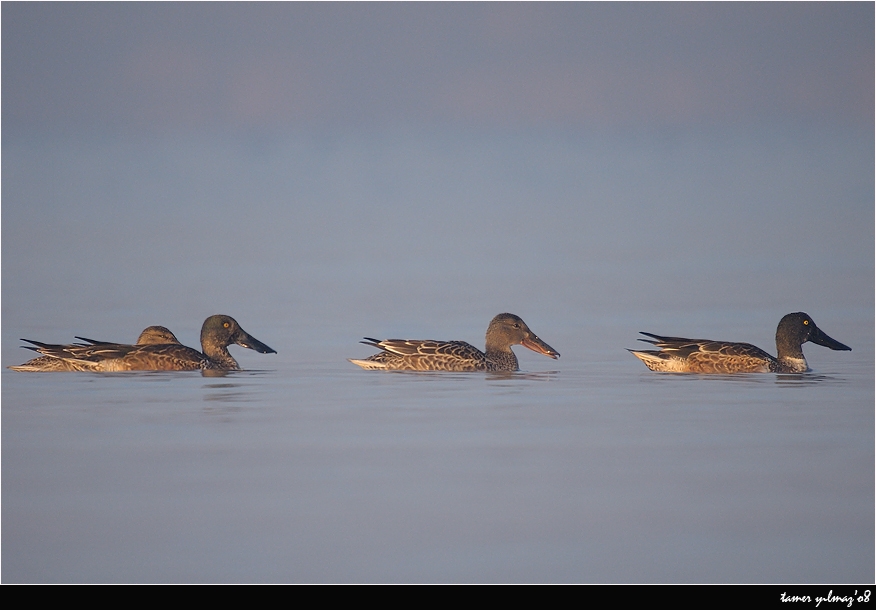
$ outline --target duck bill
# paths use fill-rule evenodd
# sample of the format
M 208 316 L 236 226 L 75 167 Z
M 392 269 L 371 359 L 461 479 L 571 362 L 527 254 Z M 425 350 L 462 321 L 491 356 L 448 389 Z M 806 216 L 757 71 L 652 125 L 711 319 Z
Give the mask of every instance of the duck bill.
M 536 336 L 532 335 L 524 339 L 521 344 L 525 347 L 531 350 L 549 357 L 556 360 L 560 355 L 559 353 Z
M 809 341 L 825 347 L 827 347 L 833 350 L 851 351 L 851 348 L 835 340 L 816 327 L 810 334 Z
M 243 347 L 254 350 L 260 353 L 277 353 L 276 351 L 253 337 L 247 333 L 241 330 L 239 335 L 235 337 L 235 343 Z

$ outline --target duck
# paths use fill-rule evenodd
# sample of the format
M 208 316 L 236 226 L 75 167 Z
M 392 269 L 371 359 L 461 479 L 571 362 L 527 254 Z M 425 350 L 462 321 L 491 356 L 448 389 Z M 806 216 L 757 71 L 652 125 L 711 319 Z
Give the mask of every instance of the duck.
M 180 344 L 179 340 L 170 330 L 163 326 L 147 326 L 139 335 L 135 345 L 160 344 Z M 110 342 L 99 341 L 79 336 L 75 337 L 89 345 L 103 345 L 114 344 Z
M 455 372 L 486 371 L 518 371 L 518 359 L 510 347 L 518 344 L 555 360 L 560 354 L 531 331 L 524 321 L 516 315 L 503 312 L 492 319 L 486 333 L 486 348 L 485 353 L 465 341 L 405 340 L 380 340 L 366 337 L 360 342 L 382 350 L 366 359 L 348 359 L 352 363 L 369 370 L 450 371 Z
M 43 355 L 19 365 L 7 367 L 12 370 L 24 372 L 60 372 L 83 371 L 82 367 L 74 362 L 65 359 L 47 355 Z M 179 344 L 178 339 L 170 330 L 162 326 L 149 326 L 140 333 L 135 345 Z M 75 343 L 65 347 L 86 347 L 90 345 L 114 345 L 109 342 L 98 341 L 77 336 L 76 338 L 86 343 Z
M 653 371 L 685 373 L 801 373 L 811 371 L 802 351 L 802 344 L 808 341 L 834 350 L 851 351 L 851 348 L 835 340 L 818 328 L 811 316 L 801 311 L 785 315 L 778 324 L 776 335 L 777 357 L 751 344 L 661 336 L 643 332 L 639 333 L 651 338 L 639 340 L 659 347 L 661 351 L 628 350 Z
M 95 344 L 66 346 L 62 345 L 51 345 L 23 339 L 37 347 L 27 347 L 44 355 L 65 360 L 77 366 L 77 370 L 97 372 L 142 371 L 239 370 L 239 365 L 227 350 L 227 346 L 235 344 L 263 353 L 277 353 L 273 349 L 246 333 L 232 317 L 225 315 L 214 315 L 206 319 L 201 330 L 201 352 L 178 343 L 135 345 L 110 344 L 99 342 Z

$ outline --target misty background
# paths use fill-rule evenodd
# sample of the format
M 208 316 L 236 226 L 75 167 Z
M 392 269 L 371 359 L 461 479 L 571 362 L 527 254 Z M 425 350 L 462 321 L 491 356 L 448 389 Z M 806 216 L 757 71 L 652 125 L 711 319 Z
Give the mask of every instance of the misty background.
M 11 3 L 3 6 L 3 303 L 7 324 L 38 310 L 37 301 L 56 300 L 55 316 L 113 302 L 109 313 L 138 306 L 168 320 L 187 310 L 233 312 L 255 307 L 253 294 L 304 317 L 343 299 L 344 311 L 371 306 L 411 311 L 403 294 L 386 298 L 379 285 L 354 286 L 363 275 L 402 277 L 412 299 L 431 302 L 460 276 L 507 274 L 493 290 L 500 303 L 528 284 L 564 311 L 619 307 L 633 299 L 654 299 L 655 310 L 692 296 L 730 305 L 737 299 L 779 299 L 779 311 L 799 309 L 823 297 L 838 305 L 873 301 L 873 7 L 866 3 L 696 4 L 356 4 L 46 4 Z M 710 298 L 689 275 L 707 259 Z M 483 295 L 464 296 L 482 300 L 486 311 L 510 309 Z M 586 294 L 565 294 L 576 281 L 592 285 Z M 326 286 L 301 286 L 340 274 Z

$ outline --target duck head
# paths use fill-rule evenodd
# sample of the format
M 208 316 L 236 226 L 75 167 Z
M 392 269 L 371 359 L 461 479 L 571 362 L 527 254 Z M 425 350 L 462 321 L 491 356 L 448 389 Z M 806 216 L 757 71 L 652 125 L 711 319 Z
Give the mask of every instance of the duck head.
M 253 337 L 243 330 L 237 322 L 232 317 L 225 315 L 213 315 L 206 319 L 201 329 L 201 340 L 202 346 L 213 345 L 219 345 L 223 347 L 234 344 L 263 353 L 276 353 L 276 351 Z
M 486 339 L 487 351 L 509 351 L 510 346 L 519 344 L 529 349 L 554 359 L 558 358 L 560 354 L 534 334 L 522 319 L 514 314 L 503 313 L 494 317 L 487 330 Z
M 801 312 L 784 315 L 778 326 L 776 336 L 777 349 L 781 352 L 791 353 L 795 351 L 802 353 L 800 346 L 807 341 L 835 350 L 851 351 L 851 348 L 835 340 L 819 329 L 808 314 Z

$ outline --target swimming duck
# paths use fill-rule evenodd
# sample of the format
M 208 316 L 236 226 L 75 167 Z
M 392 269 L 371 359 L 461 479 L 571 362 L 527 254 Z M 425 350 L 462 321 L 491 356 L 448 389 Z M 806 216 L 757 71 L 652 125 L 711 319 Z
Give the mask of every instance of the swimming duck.
M 17 366 L 9 366 L 13 370 L 27 372 L 66 372 L 87 370 L 74 362 L 57 357 L 43 355 Z M 150 326 L 143 330 L 136 341 L 136 345 L 165 344 L 179 344 L 178 340 L 170 330 L 162 326 Z M 108 342 L 97 341 L 77 336 L 76 338 L 87 343 L 78 343 L 63 347 L 85 347 L 89 345 L 114 345 Z
M 518 371 L 518 361 L 510 346 L 518 344 L 555 359 L 561 355 L 535 335 L 519 316 L 503 312 L 492 319 L 486 333 L 486 353 L 482 352 L 467 342 L 458 341 L 408 340 L 393 339 L 382 341 L 366 337 L 361 343 L 383 350 L 363 360 L 349 359 L 352 363 L 366 369 L 467 372 L 472 371 Z
M 142 331 L 134 345 L 161 344 L 179 344 L 180 342 L 170 330 L 162 326 L 149 326 Z M 76 336 L 76 338 L 90 345 L 110 345 L 114 343 L 94 340 L 83 337 Z M 83 346 L 86 344 L 74 344 Z
M 639 340 L 658 346 L 662 351 L 648 351 L 628 350 L 645 364 L 652 371 L 693 373 L 802 373 L 810 370 L 802 351 L 802 344 L 808 341 L 836 350 L 851 350 L 851 348 L 831 338 L 818 328 L 809 314 L 798 312 L 785 315 L 780 321 L 776 333 L 777 357 L 772 356 L 766 352 L 750 344 L 660 336 L 649 333 L 640 333 L 652 338 Z
M 35 341 L 25 340 L 37 347 L 30 347 L 40 353 L 74 363 L 80 370 L 100 372 L 156 370 L 175 371 L 198 370 L 239 370 L 239 365 L 226 348 L 233 343 L 263 353 L 276 353 L 276 351 L 246 333 L 232 317 L 223 315 L 215 315 L 206 319 L 201 329 L 201 343 L 203 352 L 178 344 L 126 345 L 101 343 L 69 346 L 43 344 Z

